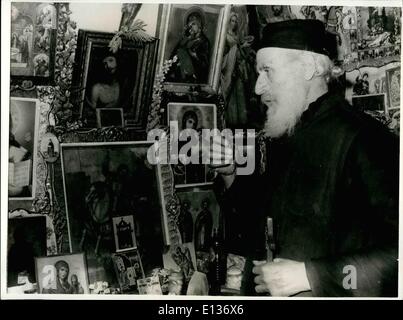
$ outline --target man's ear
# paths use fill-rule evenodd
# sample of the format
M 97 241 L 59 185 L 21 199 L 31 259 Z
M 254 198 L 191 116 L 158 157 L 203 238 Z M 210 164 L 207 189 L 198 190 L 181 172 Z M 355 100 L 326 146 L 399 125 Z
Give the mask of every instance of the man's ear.
M 303 65 L 303 72 L 305 80 L 309 81 L 310 80 L 314 77 L 317 71 L 316 68 L 316 62 L 313 56 L 313 55 L 308 52 L 304 52 L 302 57 L 304 62 Z

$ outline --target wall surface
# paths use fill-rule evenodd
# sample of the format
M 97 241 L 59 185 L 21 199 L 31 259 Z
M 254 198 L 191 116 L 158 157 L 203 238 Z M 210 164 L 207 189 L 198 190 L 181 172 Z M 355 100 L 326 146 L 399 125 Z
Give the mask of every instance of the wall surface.
M 121 3 L 84 3 L 72 2 L 70 5 L 70 10 L 72 11 L 71 20 L 76 22 L 79 29 L 93 30 L 107 32 L 114 32 L 118 30 L 121 17 Z M 157 23 L 157 15 L 159 4 L 143 4 L 136 18 L 142 20 L 147 24 L 146 28 L 146 32 L 151 35 L 155 35 Z

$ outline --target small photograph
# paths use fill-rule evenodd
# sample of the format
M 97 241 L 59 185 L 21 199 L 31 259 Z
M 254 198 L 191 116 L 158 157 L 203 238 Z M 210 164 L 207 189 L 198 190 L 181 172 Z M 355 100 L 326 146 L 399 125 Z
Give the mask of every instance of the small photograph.
M 386 70 L 386 75 L 387 91 L 388 99 L 389 105 L 388 103 L 388 108 L 392 109 L 393 108 L 399 108 L 400 106 L 400 99 L 401 77 L 401 66 Z
M 124 252 L 112 254 L 112 258 L 115 268 L 117 279 L 122 293 L 130 293 L 134 292 L 137 288 L 137 280 L 145 277 L 144 272 L 142 265 L 140 256 L 137 250 L 132 250 Z
M 373 95 L 353 96 L 352 99 L 352 103 L 354 108 L 361 111 L 368 111 L 385 112 L 385 94 L 371 94 Z
M 35 195 L 36 179 L 37 143 L 38 139 L 39 103 L 38 99 L 22 98 L 10 98 L 10 121 L 9 134 L 8 191 L 9 199 L 14 200 L 33 199 Z
M 54 134 L 48 132 L 42 136 L 41 142 L 40 149 L 41 154 L 45 160 L 45 161 L 50 162 L 55 162 L 58 158 L 60 154 L 60 144 L 57 138 Z
M 86 262 L 85 253 L 76 253 L 74 254 L 62 255 L 43 257 L 38 257 L 35 259 L 36 269 L 36 275 L 38 282 L 38 289 L 41 294 L 89 294 L 89 286 Z
M 137 283 L 139 294 L 144 295 L 162 295 L 162 291 L 161 286 L 159 281 L 159 277 L 160 276 L 156 275 L 154 276 L 145 278 L 137 280 Z
M 177 272 L 182 271 L 185 279 L 189 281 L 193 274 L 196 269 L 196 258 L 195 249 L 193 243 L 185 243 L 180 245 L 170 246 L 168 251 L 163 254 L 164 268 L 172 271 Z
M 98 108 L 100 109 L 96 109 L 96 113 L 97 125 L 98 128 L 114 126 L 121 127 L 125 126 L 124 125 L 124 120 L 123 109 L 121 108 Z
M 46 217 L 36 215 L 32 217 L 21 217 L 8 219 L 8 239 L 7 243 L 8 251 L 7 266 L 8 270 L 7 277 L 7 286 L 10 287 L 27 284 L 27 282 L 34 284 L 36 283 L 35 264 L 35 257 L 45 256 L 47 253 L 47 238 Z
M 219 207 L 214 192 L 211 190 L 207 191 L 197 191 L 177 192 L 180 202 L 180 212 L 178 218 L 178 228 L 182 239 L 182 243 L 193 242 L 196 252 L 202 251 L 204 252 L 208 252 L 212 244 L 213 230 L 218 229 L 219 223 Z
M 137 248 L 135 233 L 135 228 L 134 219 L 132 215 L 127 215 L 129 216 L 125 216 L 113 217 L 112 220 L 114 233 L 116 252 L 131 250 Z
M 216 106 L 212 104 L 182 103 L 169 103 L 167 109 L 168 120 L 168 125 L 172 122 L 176 122 L 179 132 L 172 131 L 180 136 L 184 129 L 194 129 L 195 138 L 198 139 L 201 135 L 203 129 L 213 129 L 217 127 L 217 121 Z M 186 141 L 179 141 L 178 145 L 179 159 L 177 165 L 171 165 L 174 173 L 175 187 L 178 188 L 189 186 L 194 186 L 212 183 L 214 176 L 214 172 L 208 168 L 206 164 L 201 164 L 201 153 L 199 156 L 199 164 L 184 164 L 183 159 L 192 156 L 191 152 L 195 152 L 194 148 L 188 148 L 186 144 L 190 143 L 192 137 L 188 136 Z

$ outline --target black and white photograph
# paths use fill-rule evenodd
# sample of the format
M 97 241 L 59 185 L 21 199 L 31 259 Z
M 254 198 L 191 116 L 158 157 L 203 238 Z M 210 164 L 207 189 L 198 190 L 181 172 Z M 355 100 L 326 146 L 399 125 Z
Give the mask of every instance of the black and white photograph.
M 97 32 L 86 30 L 80 30 L 78 34 L 77 51 L 77 62 L 74 69 L 73 78 L 74 85 L 77 89 L 76 102 L 80 107 L 78 116 L 82 119 L 85 127 L 91 128 L 112 125 L 121 126 L 124 118 L 125 125 L 134 127 L 145 130 L 147 115 L 147 104 L 151 102 L 152 77 L 155 66 L 156 51 L 158 47 L 156 41 L 141 43 L 127 40 L 123 41 L 121 47 L 115 52 L 109 45 L 114 35 L 113 33 Z M 120 117 L 117 109 L 123 109 L 123 119 Z M 105 112 L 105 108 L 114 110 Z M 102 113 L 98 114 L 98 109 L 102 109 Z
M 2 94 L 2 184 L 9 183 L 1 198 L 1 259 L 0 290 L 5 299 L 58 299 L 58 293 L 68 300 L 156 300 L 163 308 L 146 310 L 145 319 L 183 316 L 167 300 L 217 299 L 262 300 L 402 299 L 400 213 L 400 121 L 402 4 L 400 0 L 335 2 L 300 3 L 192 3 L 99 1 L 33 2 L 2 0 L 2 38 L 7 55 L 2 55 Z M 133 313 L 141 314 L 134 304 Z M 244 316 L 251 316 L 245 307 Z
M 9 171 L 8 176 L 8 194 L 10 200 L 34 199 L 36 188 L 36 168 L 37 156 L 38 134 L 39 110 L 39 102 L 37 99 L 12 97 L 10 100 L 10 114 L 9 118 L 10 122 L 9 131 L 9 148 L 8 167 Z
M 208 252 L 213 240 L 213 231 L 219 228 L 219 207 L 215 196 L 213 190 L 205 190 L 203 191 L 190 191 L 178 192 L 178 196 L 180 200 L 180 212 L 178 218 L 178 225 L 183 243 L 193 242 L 196 252 L 201 251 Z
M 43 84 L 53 81 L 56 44 L 56 33 L 58 13 L 57 5 L 50 3 L 14 2 L 11 7 L 11 48 L 10 52 L 11 66 L 11 76 L 15 79 L 26 79 Z
M 126 216 L 130 214 L 133 218 L 132 228 L 135 233 L 135 240 L 131 239 L 133 246 L 138 245 L 142 257 L 144 269 L 148 270 L 162 265 L 162 256 L 154 253 L 162 250 L 163 242 L 161 223 L 161 208 L 158 196 L 158 185 L 156 177 L 155 168 L 147 162 L 147 150 L 153 144 L 148 142 L 128 142 L 124 143 L 95 143 L 61 144 L 62 154 L 63 176 L 69 232 L 70 248 L 72 252 L 85 251 L 87 255 L 90 281 L 101 280 L 106 276 L 105 282 L 114 278 L 113 267 L 110 263 L 110 255 L 116 251 L 114 228 L 112 224 L 116 222 L 116 217 Z
M 140 256 L 137 249 L 113 254 L 112 257 L 116 272 L 116 274 L 120 287 L 122 293 L 138 293 L 137 288 L 137 280 L 143 278 L 144 278 L 144 271 L 142 265 Z
M 176 133 L 180 136 L 180 135 L 183 130 L 190 129 L 195 130 L 196 134 L 200 137 L 203 129 L 212 129 L 217 128 L 217 115 L 216 106 L 212 104 L 178 103 L 169 103 L 167 107 L 168 126 L 172 122 L 176 122 L 179 132 Z M 172 169 L 174 173 L 175 185 L 177 188 L 201 185 L 211 184 L 214 177 L 214 172 L 211 171 L 207 165 L 201 163 L 201 157 L 199 160 L 200 164 L 184 164 L 181 158 L 181 149 L 191 138 L 189 137 L 187 142 L 179 142 L 178 146 L 179 156 L 178 165 L 172 165 Z M 186 154 L 185 156 L 189 156 L 192 154 Z M 191 153 L 193 150 L 189 150 Z
M 218 87 L 218 83 L 225 37 L 225 31 L 227 23 L 229 6 L 225 5 L 195 4 L 167 4 L 162 6 L 162 15 L 158 37 L 161 39 L 161 46 L 159 58 L 160 66 L 166 60 L 172 59 L 176 56 L 178 60 L 167 74 L 167 90 L 176 91 L 185 91 L 191 86 L 197 85 L 208 90 L 216 91 Z
M 135 249 L 137 248 L 135 232 L 136 232 L 135 228 L 134 219 L 132 215 L 124 216 L 113 217 L 112 219 L 114 235 L 116 250 L 116 252 L 120 252 Z
M 46 217 L 43 215 L 34 215 L 36 216 L 31 216 L 12 218 L 8 220 L 8 246 L 7 255 L 8 263 L 7 265 L 8 269 L 7 286 L 11 287 L 30 284 L 36 284 L 35 263 L 35 257 L 45 256 L 47 253 L 47 234 Z
M 36 257 L 35 262 L 36 272 L 38 284 L 38 293 L 43 294 L 89 294 L 89 283 L 87 271 L 86 257 L 84 253 L 75 253 L 72 254 L 52 256 Z

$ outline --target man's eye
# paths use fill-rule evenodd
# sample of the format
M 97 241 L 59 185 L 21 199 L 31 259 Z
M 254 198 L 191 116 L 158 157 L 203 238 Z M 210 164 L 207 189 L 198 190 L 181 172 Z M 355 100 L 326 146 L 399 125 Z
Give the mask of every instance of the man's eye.
M 268 67 L 264 67 L 263 70 L 263 72 L 268 73 L 270 72 L 270 68 Z

